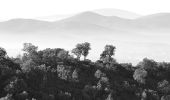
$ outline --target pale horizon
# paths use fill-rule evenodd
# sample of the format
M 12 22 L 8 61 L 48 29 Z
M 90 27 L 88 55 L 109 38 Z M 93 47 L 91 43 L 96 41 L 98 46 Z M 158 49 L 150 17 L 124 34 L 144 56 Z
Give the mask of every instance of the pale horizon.
M 86 11 L 92 11 L 98 9 L 109 8 L 123 10 L 135 13 L 141 15 L 147 15 L 151 14 L 158 13 L 170 12 L 169 0 L 156 0 L 158 1 L 152 0 L 130 0 L 126 1 L 122 0 L 97 0 L 69 0 L 71 1 L 63 0 L 62 1 L 56 0 L 12 0 L 6 0 L 2 1 L 2 0 L 0 2 L 0 21 L 9 19 L 20 18 L 34 18 L 46 16 L 59 15 L 64 15 L 73 14 Z
M 5 22 L 0 23 L 0 41 L 1 39 L 0 46 L 6 49 L 9 56 L 15 55 L 21 53 L 22 44 L 26 42 L 30 42 L 40 47 L 40 49 L 48 48 L 63 48 L 67 50 L 71 50 L 77 44 L 85 41 L 91 43 L 93 48 L 89 56 L 90 59 L 97 59 L 102 51 L 104 46 L 107 44 L 112 44 L 117 47 L 116 52 L 115 58 L 120 62 L 126 62 L 137 63 L 143 59 L 143 58 L 148 57 L 157 61 L 169 61 L 170 57 L 170 52 L 169 34 L 170 30 L 169 18 L 170 14 L 157 14 L 158 13 L 164 13 L 170 12 L 169 0 L 156 0 L 158 1 L 150 0 L 130 0 L 126 1 L 120 0 L 92 0 L 73 0 L 69 1 L 63 0 L 62 1 L 56 0 L 16 0 L 14 1 L 6 0 L 4 1 L 0 1 L 0 21 L 4 21 L 17 18 L 16 20 Z M 101 16 L 97 14 L 91 13 L 87 13 L 81 14 L 86 11 L 98 12 L 99 14 L 108 15 L 108 16 Z M 67 18 L 66 19 L 59 21 L 49 23 L 44 21 L 54 21 L 62 18 Z M 33 19 L 44 20 L 42 21 L 32 20 L 22 20 L 18 19 L 18 18 L 27 19 Z M 124 18 L 128 19 L 129 18 L 134 21 L 124 20 Z M 143 17 L 143 19 L 135 20 L 139 17 Z M 107 18 L 109 16 L 118 16 L 117 17 Z M 155 16 L 150 14 L 156 14 Z M 145 15 L 151 15 L 146 17 Z

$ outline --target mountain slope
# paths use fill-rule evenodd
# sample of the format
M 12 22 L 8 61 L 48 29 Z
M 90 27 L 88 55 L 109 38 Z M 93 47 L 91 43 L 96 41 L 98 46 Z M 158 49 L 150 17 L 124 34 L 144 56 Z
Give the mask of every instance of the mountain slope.
M 0 22 L 0 31 L 5 31 L 22 32 L 26 32 L 43 31 L 47 31 L 51 30 L 55 31 L 71 29 L 70 30 L 94 30 L 105 30 L 112 31 L 112 30 L 128 32 L 143 31 L 151 31 L 149 30 L 156 31 L 170 31 L 170 14 L 168 13 L 164 13 L 156 14 L 145 16 L 135 19 L 127 19 L 114 16 L 105 16 L 92 12 L 82 12 L 84 13 L 77 14 L 71 17 L 58 21 L 52 22 L 44 21 L 29 19 L 13 19 L 8 21 L 2 22 Z
M 106 8 L 104 9 L 100 9 L 94 10 L 94 12 L 105 16 L 114 16 L 127 19 L 135 19 L 140 17 L 143 15 L 141 15 L 127 11 L 118 9 Z
M 49 30 L 53 28 L 55 28 L 50 24 L 52 23 L 44 21 L 29 19 L 11 19 L 13 20 L 9 20 L 4 22 L 0 22 L 0 30 L 3 31 L 19 32 L 29 32 L 40 31 Z
M 133 63 L 137 63 L 141 59 L 145 57 L 149 57 L 158 60 L 162 60 L 166 61 L 166 60 L 170 59 L 170 52 L 170 45 L 169 40 L 170 36 L 169 32 L 170 32 L 170 13 L 163 13 L 145 16 L 135 19 L 128 19 L 115 16 L 107 16 L 101 15 L 97 13 L 91 12 L 82 12 L 84 13 L 77 14 L 71 17 L 60 20 L 51 22 L 38 20 L 28 19 L 15 19 L 7 21 L 0 22 L 0 45 L 6 49 L 11 52 L 10 55 L 14 55 L 19 54 L 13 52 L 15 48 L 17 48 L 17 52 L 21 50 L 21 44 L 25 42 L 30 42 L 43 48 L 48 47 L 53 48 L 57 47 L 61 48 L 65 48 L 70 51 L 75 45 L 77 43 L 86 42 L 90 42 L 92 45 L 92 49 L 89 58 L 93 60 L 97 60 L 105 45 L 108 44 L 114 44 L 117 48 L 115 57 L 116 57 L 118 61 L 123 62 L 133 61 Z M 19 47 L 16 45 L 20 45 Z
M 161 29 L 169 29 L 170 27 L 170 13 L 157 13 L 159 14 L 154 14 L 146 16 L 141 17 L 135 20 L 135 21 L 137 24 L 145 26 L 152 29 L 152 30 Z

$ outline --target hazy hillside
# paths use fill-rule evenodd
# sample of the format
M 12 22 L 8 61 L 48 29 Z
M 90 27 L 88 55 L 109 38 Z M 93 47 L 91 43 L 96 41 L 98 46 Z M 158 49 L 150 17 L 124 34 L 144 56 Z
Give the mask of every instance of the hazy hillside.
M 102 15 L 107 16 L 115 16 L 128 19 L 135 19 L 140 17 L 143 16 L 132 12 L 127 11 L 118 9 L 106 8 L 104 9 L 98 9 L 93 11 L 95 12 Z
M 49 30 L 53 27 L 52 26 L 50 22 L 36 20 L 30 19 L 11 19 L 13 20 L 9 20 L 4 22 L 0 22 L 0 29 L 1 31 L 16 32 L 33 32 L 38 31 Z
M 170 59 L 170 52 L 170 45 L 169 41 L 170 33 L 169 35 L 170 29 L 170 13 L 165 13 L 155 14 L 141 17 L 136 19 L 127 19 L 116 16 L 107 16 L 101 15 L 97 13 L 92 12 L 88 11 L 90 12 L 85 12 L 77 14 L 68 18 L 57 21 L 50 22 L 32 19 L 13 19 L 8 21 L 0 22 L 0 36 L 1 34 L 0 41 L 1 39 L 0 45 L 6 48 L 9 53 L 7 53 L 11 56 L 17 55 L 19 50 L 21 49 L 22 43 L 27 42 L 31 42 L 40 46 L 40 48 L 49 47 L 61 47 L 70 50 L 72 46 L 76 43 L 87 41 L 93 44 L 92 47 L 97 49 L 91 51 L 92 55 L 88 57 L 96 60 L 103 49 L 104 44 L 114 44 L 117 48 L 116 58 L 121 62 L 126 62 L 133 61 L 134 64 L 145 57 L 149 57 L 158 60 L 166 60 Z M 16 52 L 10 52 L 14 50 L 12 49 L 16 49 Z M 164 50 L 163 54 L 159 53 Z M 9 40 L 9 37 L 13 37 L 13 38 Z M 20 45 L 20 47 L 17 46 Z
M 135 19 L 140 17 L 143 15 L 141 15 L 127 11 L 118 9 L 106 8 L 102 9 L 98 9 L 91 11 L 101 15 L 106 16 L 115 16 L 123 18 L 131 19 Z M 35 19 L 46 21 L 54 21 L 61 20 L 67 18 L 68 18 L 75 15 L 76 14 L 56 14 L 58 15 L 44 16 L 36 17 Z
M 90 12 L 84 12 L 71 17 L 67 18 L 57 21 L 51 22 L 38 20 L 28 19 L 14 19 L 2 22 L 0 22 L 0 30 L 9 31 L 17 31 L 26 32 L 30 31 L 32 32 L 36 31 L 49 30 L 57 30 L 55 31 L 62 30 L 66 30 L 64 29 L 69 27 L 67 26 L 73 26 L 68 28 L 72 28 L 80 27 L 84 28 L 91 27 L 93 30 L 93 26 L 101 28 L 101 27 L 106 28 L 106 30 L 112 29 L 112 30 L 116 29 L 118 30 L 125 31 L 123 30 L 130 31 L 138 30 L 145 31 L 154 30 L 156 31 L 160 29 L 164 29 L 168 30 L 170 26 L 170 14 L 168 13 L 164 13 L 156 14 L 140 17 L 136 19 L 128 19 L 122 18 L 115 16 L 105 16 L 92 12 L 88 11 Z
M 157 13 L 159 14 L 154 14 L 146 16 L 141 17 L 135 20 L 136 23 L 144 26 L 147 28 L 156 32 L 158 30 L 159 32 L 159 30 L 164 32 L 165 31 L 169 32 L 170 22 L 170 13 Z

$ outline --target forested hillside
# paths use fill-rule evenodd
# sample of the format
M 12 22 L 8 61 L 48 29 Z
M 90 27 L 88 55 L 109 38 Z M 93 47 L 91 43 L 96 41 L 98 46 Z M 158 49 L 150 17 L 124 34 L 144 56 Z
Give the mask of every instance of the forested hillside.
M 114 57 L 116 47 L 112 45 L 107 45 L 103 48 L 103 52 L 99 55 L 100 59 L 95 62 L 85 58 L 89 55 L 89 50 L 91 50 L 90 43 L 86 42 L 84 43 L 80 43 L 73 47 L 72 52 L 59 48 L 47 48 L 43 50 L 39 50 L 38 47 L 30 43 L 23 43 L 23 49 L 24 54 L 20 55 L 15 58 L 9 57 L 6 52 L 5 48 L 0 48 L 0 100 L 170 100 L 170 63 L 164 62 L 157 62 L 151 59 L 145 58 L 135 66 L 129 63 L 118 63 Z

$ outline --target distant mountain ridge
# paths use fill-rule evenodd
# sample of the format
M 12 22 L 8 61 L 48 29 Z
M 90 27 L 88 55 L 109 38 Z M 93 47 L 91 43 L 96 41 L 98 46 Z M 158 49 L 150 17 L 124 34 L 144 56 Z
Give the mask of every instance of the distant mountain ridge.
M 124 10 L 115 9 L 111 8 L 105 8 L 103 9 L 99 9 L 93 10 L 90 12 L 94 12 L 101 15 L 106 16 L 116 16 L 122 18 L 129 19 L 133 19 L 141 17 L 141 15 L 131 12 Z M 36 17 L 35 19 L 47 21 L 55 21 L 65 19 L 75 15 L 75 13 L 73 14 L 59 14 L 55 15 L 47 16 Z M 78 14 L 81 13 L 80 11 Z M 87 10 L 86 12 L 88 12 Z
M 7 52 L 10 52 L 9 55 L 18 55 L 12 50 L 16 48 L 18 49 L 14 51 L 21 51 L 21 47 L 17 47 L 17 45 L 20 45 L 25 42 L 29 42 L 34 43 L 41 46 L 39 47 L 57 47 L 66 48 L 70 51 L 76 43 L 85 42 L 89 42 L 92 44 L 92 48 L 95 48 L 95 51 L 92 49 L 90 58 L 96 60 L 99 56 L 103 49 L 104 45 L 109 44 L 114 44 L 117 48 L 115 57 L 121 62 L 130 62 L 137 63 L 141 59 L 145 57 L 150 57 L 153 59 L 166 61 L 166 60 L 170 59 L 170 52 L 170 45 L 169 41 L 170 35 L 170 13 L 161 13 L 144 16 L 139 16 L 136 18 L 130 19 L 126 17 L 125 18 L 118 16 L 106 16 L 92 11 L 83 12 L 60 20 L 52 21 L 46 21 L 34 19 L 14 19 L 6 21 L 0 22 L 0 46 L 7 48 Z
M 136 19 L 128 19 L 122 18 L 115 16 L 104 16 L 93 12 L 87 11 L 89 12 L 85 12 L 78 14 L 77 14 L 74 16 L 57 21 L 50 22 L 46 21 L 37 20 L 33 19 L 14 19 L 2 22 L 0 22 L 0 32 L 1 30 L 6 31 L 12 31 L 21 32 L 32 31 L 57 30 L 64 30 L 65 27 L 66 29 L 70 26 L 72 26 L 72 28 L 74 28 L 72 24 L 79 26 L 86 28 L 89 26 L 93 27 L 101 27 L 105 28 L 109 30 L 124 30 L 126 31 L 139 30 L 141 29 L 142 31 L 149 30 L 158 30 L 163 29 L 169 31 L 170 31 L 170 13 L 162 13 L 156 14 L 140 17 Z
M 115 9 L 110 8 L 107 8 L 103 9 L 98 9 L 93 11 L 93 12 L 106 16 L 116 16 L 121 18 L 130 19 L 135 19 L 140 17 L 143 16 L 132 12 L 130 12 L 125 10 Z

